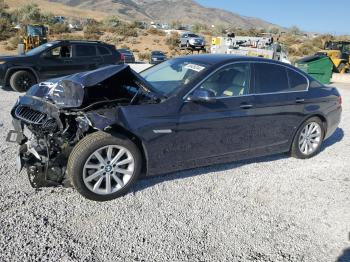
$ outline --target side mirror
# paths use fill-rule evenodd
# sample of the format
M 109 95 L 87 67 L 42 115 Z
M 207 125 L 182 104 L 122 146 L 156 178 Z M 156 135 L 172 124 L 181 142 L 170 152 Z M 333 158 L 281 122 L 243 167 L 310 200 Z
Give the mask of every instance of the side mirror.
M 209 90 L 201 89 L 196 89 L 193 94 L 187 97 L 187 101 L 200 102 L 214 103 L 216 100 L 215 93 Z

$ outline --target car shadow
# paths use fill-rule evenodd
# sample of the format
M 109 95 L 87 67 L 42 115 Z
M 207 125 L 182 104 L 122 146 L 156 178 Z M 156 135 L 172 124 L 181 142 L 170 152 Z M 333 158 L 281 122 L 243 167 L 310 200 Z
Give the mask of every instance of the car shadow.
M 343 253 L 338 258 L 336 261 L 337 262 L 349 262 L 350 260 L 350 248 L 343 250 Z
M 135 192 L 141 191 L 149 187 L 152 187 L 163 182 L 170 181 L 203 175 L 213 172 L 219 172 L 241 167 L 242 166 L 254 163 L 259 163 L 270 162 L 288 158 L 291 157 L 287 154 L 278 154 L 274 155 L 238 161 L 222 164 L 218 164 L 210 166 L 203 167 L 191 169 L 170 173 L 165 173 L 161 175 L 148 177 L 143 177 L 131 188 L 130 192 L 137 193 Z M 344 132 L 341 128 L 337 128 L 333 135 L 326 140 L 325 140 L 321 149 L 321 152 L 327 148 L 341 141 L 344 136 Z
M 228 170 L 238 168 L 242 166 L 254 163 L 259 163 L 275 161 L 282 159 L 290 157 L 286 154 L 277 154 L 279 155 L 274 155 L 246 160 L 237 161 L 223 164 L 219 164 L 191 169 L 175 172 L 169 173 L 165 173 L 161 175 L 148 177 L 142 177 L 130 191 L 134 193 L 167 181 L 171 181 L 181 179 L 185 179 L 190 177 L 194 177 L 207 174 L 214 172 L 219 172 Z
M 327 139 L 324 142 L 321 148 L 321 152 L 325 150 L 326 148 L 331 146 L 341 141 L 344 137 L 344 132 L 342 128 L 337 128 L 335 132 Z

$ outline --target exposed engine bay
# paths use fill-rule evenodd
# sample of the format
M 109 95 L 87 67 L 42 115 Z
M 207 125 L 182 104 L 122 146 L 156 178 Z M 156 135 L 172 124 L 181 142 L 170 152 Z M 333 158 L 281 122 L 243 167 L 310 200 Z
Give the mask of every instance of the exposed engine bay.
M 70 185 L 66 177 L 66 168 L 69 155 L 75 145 L 85 136 L 97 130 L 104 130 L 114 124 L 118 124 L 119 109 L 123 106 L 136 105 L 142 103 L 159 103 L 162 98 L 151 92 L 147 82 L 126 65 L 113 65 L 93 71 L 69 76 L 41 83 L 32 87 L 24 96 L 20 97 L 11 112 L 15 130 L 10 130 L 7 141 L 16 142 L 20 145 L 18 160 L 18 169 L 26 168 L 31 185 L 36 188 L 49 186 Z

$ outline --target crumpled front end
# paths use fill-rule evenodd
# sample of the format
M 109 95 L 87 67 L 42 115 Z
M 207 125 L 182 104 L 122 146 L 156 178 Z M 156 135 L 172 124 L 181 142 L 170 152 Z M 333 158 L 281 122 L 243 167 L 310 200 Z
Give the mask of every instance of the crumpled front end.
M 20 97 L 11 112 L 13 119 L 14 130 L 10 131 L 7 138 L 8 142 L 15 142 L 19 144 L 18 167 L 19 171 L 25 167 L 31 184 L 34 188 L 66 184 L 66 167 L 69 156 L 74 146 L 86 135 L 97 130 L 105 130 L 114 125 L 123 125 L 119 119 L 122 112 L 121 107 L 146 102 L 156 102 L 155 98 L 144 92 L 139 92 L 141 83 L 139 77 L 127 66 L 110 66 L 103 69 L 78 74 L 45 82 L 32 87 L 24 96 Z
M 36 188 L 41 187 L 59 185 L 66 182 L 65 174 L 67 161 L 70 153 L 74 146 L 89 129 L 90 127 L 88 120 L 83 116 L 66 114 L 62 113 L 60 109 L 53 104 L 39 99 L 33 98 L 21 97 L 11 112 L 13 119 L 13 125 L 15 130 L 10 131 L 7 140 L 11 142 L 17 142 L 20 146 L 18 158 L 18 169 L 19 171 L 24 167 L 27 171 L 31 185 Z

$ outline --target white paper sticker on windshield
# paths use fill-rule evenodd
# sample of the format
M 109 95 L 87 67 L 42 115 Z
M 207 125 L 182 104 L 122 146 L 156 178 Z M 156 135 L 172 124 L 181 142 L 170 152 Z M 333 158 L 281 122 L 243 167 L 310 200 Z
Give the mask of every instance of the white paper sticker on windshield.
M 194 64 L 189 64 L 184 67 L 184 68 L 192 70 L 197 72 L 201 72 L 204 68 L 205 70 L 205 67 Z

